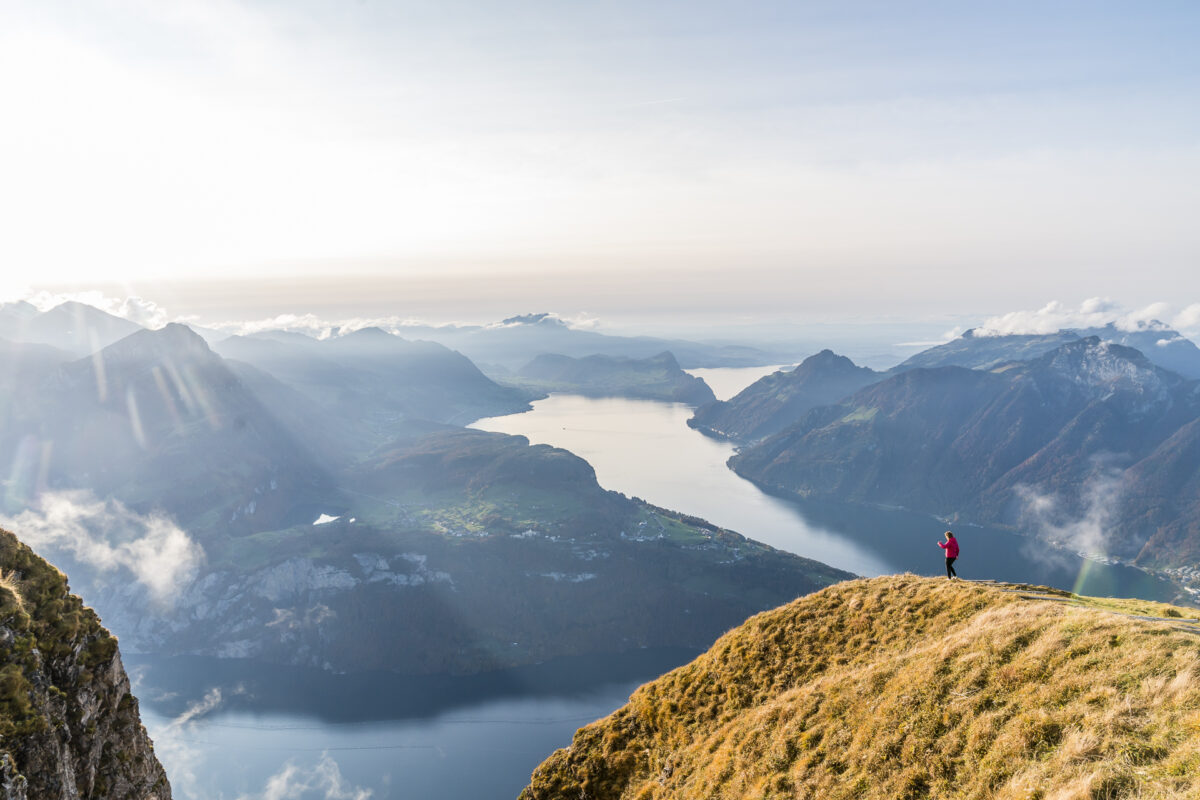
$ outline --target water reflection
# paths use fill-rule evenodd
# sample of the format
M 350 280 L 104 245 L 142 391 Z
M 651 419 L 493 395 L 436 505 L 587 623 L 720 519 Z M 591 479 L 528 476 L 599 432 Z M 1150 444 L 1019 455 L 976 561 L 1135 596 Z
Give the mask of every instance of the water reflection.
M 534 768 L 555 749 L 568 745 L 575 730 L 623 705 L 636 686 L 696 657 L 696 651 L 663 647 L 616 655 L 560 659 L 539 665 L 476 676 L 411 678 L 385 673 L 348 676 L 237 660 L 132 656 L 126 659 L 142 704 L 143 719 L 180 800 L 283 798 L 293 800 L 423 798 L 510 800 L 518 794 Z
M 133 654 L 124 659 L 144 702 L 163 716 L 179 717 L 215 690 L 220 693 L 222 712 L 285 713 L 300 714 L 323 723 L 432 718 L 463 708 L 513 698 L 542 699 L 575 697 L 655 677 L 694 658 L 697 652 L 687 648 L 646 648 L 625 653 L 556 658 L 544 663 L 473 675 L 400 676 L 384 671 L 339 675 L 312 668 L 282 666 L 245 660 L 192 656 L 166 657 Z

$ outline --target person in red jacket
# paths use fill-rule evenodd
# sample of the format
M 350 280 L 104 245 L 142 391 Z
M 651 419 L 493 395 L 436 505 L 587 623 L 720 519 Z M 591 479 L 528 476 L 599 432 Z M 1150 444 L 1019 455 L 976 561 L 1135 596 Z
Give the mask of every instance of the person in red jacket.
M 945 531 L 946 542 L 938 542 L 937 545 L 945 551 L 947 576 L 949 580 L 957 577 L 953 564 L 959 554 L 959 545 L 955 536 L 951 531 Z

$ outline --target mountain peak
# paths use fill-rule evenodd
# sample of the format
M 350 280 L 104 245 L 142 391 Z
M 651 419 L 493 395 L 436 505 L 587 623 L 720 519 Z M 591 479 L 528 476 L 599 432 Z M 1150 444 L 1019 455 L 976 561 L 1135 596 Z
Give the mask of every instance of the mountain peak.
M 162 328 L 155 330 L 139 330 L 105 348 L 101 351 L 106 362 L 114 362 L 161 359 L 166 358 L 178 360 L 193 358 L 217 358 L 203 338 L 186 325 L 179 323 L 169 323 Z
M 803 361 L 789 374 L 797 378 L 806 375 L 817 373 L 825 374 L 830 373 L 870 372 L 869 368 L 858 367 L 849 357 L 840 355 L 829 349 L 824 349 L 819 352 L 810 356 Z
M 20 300 L 11 302 L 0 303 L 0 315 L 10 316 L 16 318 L 27 319 L 37 315 L 39 312 L 36 306 L 24 300 Z
M 1135 349 L 1103 340 L 1094 335 L 1063 345 L 1030 363 L 1036 369 L 1047 369 L 1076 383 L 1110 387 L 1119 384 L 1129 384 L 1143 387 L 1152 382 L 1156 387 L 1163 382 L 1153 364 L 1143 353 Z
M 672 370 L 676 370 L 680 369 L 678 362 L 674 354 L 668 350 L 657 354 L 648 360 L 656 363 L 660 363 Z
M 400 338 L 388 332 L 377 326 L 369 326 L 346 333 L 340 337 L 344 339 L 355 338 L 359 340 L 364 340 L 371 339 L 380 341 Z

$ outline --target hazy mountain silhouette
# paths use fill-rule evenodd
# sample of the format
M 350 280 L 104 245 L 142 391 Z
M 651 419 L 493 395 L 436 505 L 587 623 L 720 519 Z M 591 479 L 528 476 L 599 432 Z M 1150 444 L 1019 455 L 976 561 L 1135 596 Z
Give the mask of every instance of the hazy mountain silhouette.
M 711 435 L 743 443 L 761 439 L 796 423 L 811 409 L 835 403 L 865 386 L 883 379 L 886 374 L 854 365 L 852 361 L 827 349 L 806 359 L 792 370 L 781 370 L 759 379 L 727 401 L 717 401 L 697 409 L 688 425 Z
M 683 371 L 672 353 L 664 352 L 645 359 L 597 355 L 577 358 L 555 354 L 541 354 L 516 372 L 510 381 L 522 387 L 549 392 L 567 392 L 591 396 L 623 396 L 702 405 L 716 400 L 712 391 L 703 380 Z
M 28 321 L 40 313 L 35 306 L 25 301 L 18 301 L 6 303 L 0 303 L 0 338 L 16 341 L 21 340 L 22 329 Z
M 79 356 L 86 355 L 101 349 L 134 332 L 143 329 L 140 325 L 83 303 L 68 301 L 46 311 L 32 316 L 27 316 L 27 309 L 21 308 L 22 317 L 10 336 L 6 337 L 25 342 L 46 344 Z
M 572 328 L 565 322 L 549 314 L 531 314 L 509 318 L 491 326 L 417 326 L 404 328 L 403 335 L 442 343 L 465 354 L 477 363 L 489 367 L 495 365 L 510 370 L 516 370 L 538 355 L 550 353 L 579 358 L 596 355 L 642 359 L 651 358 L 665 351 L 672 352 L 684 368 L 731 366 L 751 366 L 785 361 L 790 357 L 743 345 L 712 344 L 644 336 L 628 337 Z
M 44 489 L 89 488 L 101 496 L 113 496 L 140 510 L 163 509 L 186 525 L 240 532 L 278 527 L 291 517 L 301 499 L 332 486 L 327 474 L 225 362 L 185 325 L 171 324 L 158 331 L 141 330 L 84 359 L 64 364 L 37 384 L 26 386 L 14 399 L 14 413 L 4 422 L 3 449 L 14 454 L 31 437 L 46 455 L 37 468 L 43 472 Z
M 437 343 L 408 341 L 374 327 L 320 341 L 296 334 L 279 336 L 272 333 L 245 337 L 232 337 L 217 344 L 215 350 L 223 355 L 256 366 L 303 394 L 327 412 L 363 422 L 372 442 L 394 437 L 394 425 L 408 418 L 464 425 L 481 417 L 517 412 L 528 408 L 528 393 L 499 385 L 484 375 L 468 358 Z

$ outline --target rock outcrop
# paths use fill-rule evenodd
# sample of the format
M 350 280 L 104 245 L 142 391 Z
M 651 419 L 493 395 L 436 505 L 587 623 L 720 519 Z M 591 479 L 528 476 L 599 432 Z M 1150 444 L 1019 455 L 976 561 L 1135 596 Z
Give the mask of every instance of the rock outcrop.
M 103 628 L 97 615 L 70 592 L 65 577 L 7 531 L 0 531 L 0 800 L 171 800 L 170 785 L 139 717 L 138 705 L 123 667 L 115 638 Z

